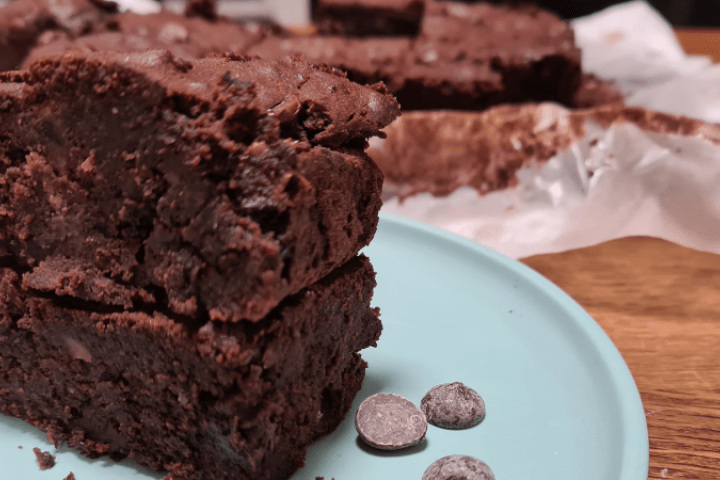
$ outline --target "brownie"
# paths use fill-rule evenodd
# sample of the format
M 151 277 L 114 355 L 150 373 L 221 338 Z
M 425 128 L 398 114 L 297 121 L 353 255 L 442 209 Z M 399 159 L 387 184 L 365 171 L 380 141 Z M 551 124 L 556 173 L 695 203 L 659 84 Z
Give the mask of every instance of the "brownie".
M 114 459 L 129 457 L 155 470 L 168 470 L 173 478 L 213 480 L 285 479 L 303 464 L 307 444 L 334 429 L 347 413 L 362 383 L 366 364 L 356 352 L 375 343 L 382 328 L 375 309 L 369 306 L 375 278 L 367 257 L 356 257 L 339 267 L 318 282 L 287 298 L 259 322 L 194 321 L 150 308 L 127 311 L 35 291 L 22 281 L 23 269 L 13 266 L 0 268 L 0 412 L 23 419 L 46 432 L 51 442 L 64 441 L 88 456 L 110 455 Z
M 211 21 L 214 21 L 218 19 L 217 4 L 216 0 L 186 0 L 183 12 L 185 17 L 190 18 L 197 17 L 204 18 Z
M 384 197 L 396 196 L 401 200 L 419 193 L 428 193 L 439 197 L 448 195 L 460 187 L 470 186 L 481 194 L 516 186 L 518 182 L 516 174 L 521 168 L 544 162 L 582 137 L 585 131 L 583 118 L 569 116 L 569 112 L 563 117 L 558 115 L 559 107 L 531 105 L 506 105 L 492 108 L 483 112 L 455 112 L 429 111 L 407 113 L 387 129 L 387 139 L 372 142 L 369 152 L 385 175 Z M 549 120 L 555 120 L 542 127 Z
M 528 5 L 499 5 L 428 1 L 417 37 L 384 37 L 350 38 L 336 35 L 298 36 L 270 36 L 249 49 L 248 53 L 266 58 L 301 57 L 311 62 L 324 63 L 343 69 L 351 80 L 361 83 L 383 81 L 402 106 L 404 111 L 449 109 L 454 110 L 483 110 L 498 104 L 551 101 L 571 106 L 576 99 L 576 93 L 581 82 L 580 51 L 575 45 L 572 29 L 557 16 Z
M 427 193 L 438 197 L 447 196 L 461 187 L 470 187 L 482 194 L 518 185 L 517 173 L 522 168 L 536 169 L 552 157 L 566 151 L 587 136 L 587 123 L 606 128 L 616 125 L 632 124 L 645 132 L 700 137 L 716 143 L 720 137 L 720 127 L 684 117 L 655 112 L 638 107 L 629 107 L 618 102 L 585 109 L 569 110 L 553 104 L 497 106 L 483 112 L 424 111 L 407 113 L 386 129 L 386 139 L 373 139 L 368 152 L 380 167 L 385 176 L 383 195 L 386 199 L 395 196 L 401 201 L 416 194 Z
M 210 21 L 197 15 L 191 18 L 167 11 L 154 14 L 141 15 L 129 12 L 116 15 L 105 25 L 96 26 L 94 31 L 79 37 L 60 35 L 55 31 L 46 33 L 38 39 L 37 46 L 29 52 L 22 64 L 22 68 L 27 68 L 36 61 L 46 57 L 74 51 L 85 52 L 114 51 L 119 52 L 140 52 L 151 49 L 165 49 L 177 57 L 188 60 L 203 58 L 211 54 L 234 53 L 242 53 L 267 35 L 271 28 L 254 22 L 239 23 L 223 18 Z
M 311 18 L 319 33 L 333 35 L 358 36 L 395 36 L 399 35 L 412 36 L 418 34 L 425 6 L 426 0 L 311 0 Z
M 350 259 L 373 238 L 378 219 L 382 173 L 364 151 L 369 136 L 376 135 L 398 115 L 398 104 L 379 86 L 371 88 L 351 83 L 338 71 L 291 60 L 269 61 L 223 56 L 190 63 L 179 60 L 162 50 L 137 54 L 79 53 L 42 60 L 25 71 L 0 74 L 0 255 L 26 271 L 23 285 L 36 291 L 130 309 L 139 304 L 156 306 L 178 315 L 227 321 L 259 321 L 285 297 L 316 281 Z
M 0 9 L 0 71 L 11 70 L 17 68 L 41 35 L 45 32 L 49 31 L 73 38 L 89 32 L 97 25 L 117 11 L 114 3 L 100 0 L 95 2 L 88 0 L 19 0 L 11 2 Z
M 575 45 L 573 32 L 569 25 L 554 15 L 531 6 L 495 5 L 485 3 L 471 4 L 429 1 L 418 38 L 415 42 L 411 60 L 405 70 L 405 84 L 401 91 L 396 92 L 399 101 L 405 110 L 439 109 L 481 110 L 497 104 L 548 101 L 570 105 L 581 78 L 580 51 Z
M 620 92 L 615 88 L 611 82 L 602 79 L 593 74 L 588 73 L 584 73 L 579 87 L 575 92 L 571 107 L 577 108 L 590 108 L 598 106 L 616 104 L 621 105 L 625 103 Z
M 396 94 L 403 90 L 404 85 L 403 74 L 405 60 L 412 52 L 412 40 L 408 38 L 350 38 L 336 36 L 286 35 L 269 36 L 248 49 L 248 54 L 268 58 L 294 57 L 303 59 L 311 63 L 332 65 L 346 72 L 350 80 L 363 84 L 372 84 L 383 81 L 389 90 Z
M 195 0 L 186 2 L 184 15 L 165 10 L 158 13 L 141 15 L 130 12 L 118 13 L 114 3 L 101 0 L 63 0 L 59 3 L 48 0 L 16 0 L 0 10 L 0 47 L 4 54 L 0 59 L 0 71 L 25 68 L 41 58 L 71 51 L 114 51 L 133 52 L 151 49 L 167 49 L 174 55 L 186 59 L 202 58 L 210 54 L 243 53 L 252 45 L 278 29 L 276 25 L 262 23 L 254 20 L 236 21 L 217 15 L 216 6 L 214 0 Z

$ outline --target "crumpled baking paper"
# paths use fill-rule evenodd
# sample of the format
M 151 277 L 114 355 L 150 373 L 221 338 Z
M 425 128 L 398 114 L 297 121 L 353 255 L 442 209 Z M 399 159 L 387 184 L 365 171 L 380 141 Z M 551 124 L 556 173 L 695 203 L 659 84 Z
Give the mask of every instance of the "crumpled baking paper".
M 582 50 L 583 69 L 593 73 L 601 78 L 614 81 L 616 86 L 623 94 L 628 105 L 645 107 L 652 110 L 691 117 L 714 123 L 720 123 L 720 65 L 713 65 L 709 57 L 685 54 L 674 33 L 672 27 L 660 14 L 644 1 L 638 0 L 614 6 L 592 15 L 571 21 L 575 34 L 576 42 Z
M 648 133 L 631 124 L 613 125 L 607 128 L 587 123 L 585 138 L 539 167 L 524 168 L 518 173 L 519 186 L 481 196 L 472 188 L 464 187 L 443 198 L 422 194 L 407 198 L 402 204 L 396 197 L 386 200 L 383 211 L 419 220 L 472 239 L 514 258 L 579 248 L 622 237 L 635 235 L 654 236 L 696 249 L 720 254 L 720 143 L 702 137 Z M 583 50 L 584 69 L 615 82 L 624 94 L 628 105 L 720 123 L 720 66 L 713 65 L 708 58 L 685 55 L 668 23 L 644 1 L 632 1 L 574 21 L 577 42 Z
M 416 195 L 401 202 L 395 197 L 385 201 L 383 211 L 419 220 L 472 239 L 514 258 L 584 247 L 620 237 L 639 235 L 659 237 L 700 250 L 720 253 L 720 144 L 698 136 L 666 135 L 644 131 L 632 124 L 625 123 L 605 128 L 587 121 L 585 137 L 569 149 L 553 157 L 540 167 L 527 167 L 519 170 L 517 187 L 480 196 L 474 189 L 464 186 L 446 197 L 434 197 L 429 194 Z

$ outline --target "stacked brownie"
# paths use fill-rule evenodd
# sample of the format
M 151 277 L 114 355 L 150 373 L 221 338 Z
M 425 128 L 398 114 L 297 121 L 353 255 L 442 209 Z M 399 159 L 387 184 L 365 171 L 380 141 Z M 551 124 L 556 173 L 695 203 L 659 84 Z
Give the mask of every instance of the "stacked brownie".
M 46 58 L 25 70 L 0 73 L 0 410 L 45 430 L 52 441 L 65 441 L 89 456 L 131 457 L 153 469 L 170 471 L 175 478 L 232 479 L 284 479 L 302 465 L 306 446 L 339 424 L 360 387 L 366 365 L 357 352 L 376 343 L 381 329 L 377 310 L 369 306 L 375 282 L 372 266 L 358 251 L 370 242 L 377 226 L 382 174 L 364 152 L 368 140 L 399 115 L 398 105 L 382 86 L 364 87 L 350 82 L 339 71 L 294 60 L 270 61 L 229 56 L 187 62 L 161 50 L 141 53 L 76 53 Z

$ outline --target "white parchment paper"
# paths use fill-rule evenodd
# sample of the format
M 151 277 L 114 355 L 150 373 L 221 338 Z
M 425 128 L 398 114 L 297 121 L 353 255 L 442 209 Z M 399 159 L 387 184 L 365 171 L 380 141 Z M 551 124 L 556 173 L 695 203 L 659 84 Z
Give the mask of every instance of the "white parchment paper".
M 567 151 L 558 154 L 541 167 L 527 168 L 519 172 L 519 187 L 482 196 L 467 186 L 442 199 L 423 193 L 401 202 L 396 197 L 386 201 L 383 210 L 434 225 L 477 241 L 514 258 L 578 248 L 625 236 L 640 235 L 654 236 L 697 249 L 720 254 L 720 144 L 704 138 L 647 133 L 630 123 L 603 128 L 588 124 L 586 137 Z M 668 23 L 644 1 L 632 1 L 572 22 L 577 40 L 583 51 L 584 69 L 606 79 L 614 80 L 624 94 L 628 104 L 720 123 L 720 66 L 713 66 L 708 58 L 685 55 Z
M 583 69 L 605 79 L 612 80 L 624 95 L 628 105 L 640 106 L 653 110 L 692 117 L 720 124 L 720 65 L 713 65 L 708 56 L 687 56 L 678 42 L 671 25 L 645 1 L 637 0 L 611 7 L 598 13 L 572 21 L 577 43 L 582 50 Z

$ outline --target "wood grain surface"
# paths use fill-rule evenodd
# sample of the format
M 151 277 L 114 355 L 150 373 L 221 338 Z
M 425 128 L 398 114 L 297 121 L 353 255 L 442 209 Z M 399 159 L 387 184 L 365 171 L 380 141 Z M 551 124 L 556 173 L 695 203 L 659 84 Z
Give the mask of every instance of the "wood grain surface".
M 645 408 L 650 440 L 650 479 L 689 479 L 720 480 L 720 256 L 692 250 L 660 239 L 645 237 L 630 237 L 563 253 L 534 256 L 522 261 L 558 285 L 586 309 L 611 338 L 625 359 L 635 379 Z

